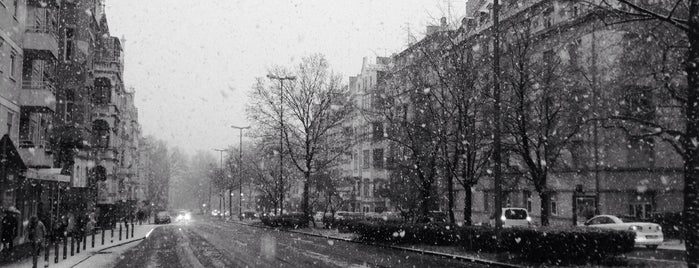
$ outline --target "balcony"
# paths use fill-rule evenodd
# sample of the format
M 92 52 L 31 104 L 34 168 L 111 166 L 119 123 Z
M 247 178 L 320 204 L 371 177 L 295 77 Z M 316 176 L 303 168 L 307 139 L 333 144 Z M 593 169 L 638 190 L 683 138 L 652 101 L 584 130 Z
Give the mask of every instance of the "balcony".
M 53 166 L 53 160 L 52 151 L 48 141 L 40 141 L 36 142 L 32 140 L 28 140 L 20 139 L 19 146 L 19 152 L 23 160 L 28 167 L 35 168 L 49 168 Z
M 102 56 L 96 58 L 94 62 L 93 66 L 95 73 L 113 73 L 120 74 L 123 72 L 121 60 L 116 57 L 108 57 Z
M 55 30 L 52 26 L 44 25 L 36 25 L 34 26 L 27 26 L 23 42 L 23 49 L 27 50 L 27 54 L 35 53 L 39 58 L 46 59 L 57 59 L 59 54 L 59 45 Z
M 22 84 L 22 89 L 20 93 L 20 104 L 22 107 L 29 108 L 30 111 L 47 113 L 56 111 L 56 105 L 55 88 L 51 82 L 45 81 L 24 81 Z

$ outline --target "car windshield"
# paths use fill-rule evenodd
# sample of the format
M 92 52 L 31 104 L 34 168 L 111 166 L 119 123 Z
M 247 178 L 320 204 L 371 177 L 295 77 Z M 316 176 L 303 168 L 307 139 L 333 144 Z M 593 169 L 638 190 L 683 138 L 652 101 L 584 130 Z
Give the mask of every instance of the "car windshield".
M 525 210 L 519 209 L 506 209 L 504 213 L 506 219 L 519 220 L 523 220 L 527 218 L 527 213 Z

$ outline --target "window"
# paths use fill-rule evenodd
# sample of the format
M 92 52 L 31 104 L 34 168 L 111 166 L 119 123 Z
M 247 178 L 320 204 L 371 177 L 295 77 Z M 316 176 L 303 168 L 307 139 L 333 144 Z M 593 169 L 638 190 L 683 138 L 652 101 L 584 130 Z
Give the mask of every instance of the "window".
M 8 112 L 7 115 L 7 131 L 6 133 L 11 136 L 12 136 L 12 129 L 13 125 L 14 115 L 12 112 Z
M 654 162 L 654 140 L 650 138 L 629 137 L 628 142 L 628 154 L 627 159 L 628 163 L 631 167 L 635 167 L 644 168 L 652 167 Z
M 383 138 L 384 136 L 384 130 L 383 123 L 379 122 L 375 122 L 373 123 L 372 124 L 372 129 L 373 137 L 375 140 L 379 140 Z
M 653 194 L 645 193 L 641 194 L 632 194 L 629 204 L 629 215 L 636 219 L 646 219 L 650 217 L 653 210 L 653 204 L 654 198 Z
M 576 17 L 578 16 L 580 11 L 579 10 L 578 6 L 577 5 L 573 5 L 571 10 L 572 16 L 572 17 Z
M 64 61 L 67 61 L 72 59 L 74 50 L 73 46 L 74 38 L 74 29 L 72 28 L 66 28 L 65 30 L 64 43 Z
M 483 204 L 484 212 L 490 212 L 490 194 L 486 192 L 483 192 Z
M 10 78 L 15 78 L 16 76 L 17 57 L 17 56 L 16 52 L 12 51 L 10 57 L 10 66 L 9 64 L 10 72 Z
M 575 42 L 568 44 L 567 49 L 569 56 L 569 63 L 571 67 L 576 67 L 578 66 L 579 58 L 579 42 Z
M 531 191 L 525 190 L 523 193 L 523 199 L 525 204 L 524 205 L 528 212 L 531 212 L 532 210 L 532 199 Z
M 367 169 L 370 168 L 371 160 L 371 154 L 370 150 L 363 150 L 363 169 Z
M 354 166 L 354 170 L 358 170 L 359 168 L 359 161 L 360 161 L 358 157 L 358 153 L 357 152 L 353 152 L 353 158 Z
M 382 169 L 384 166 L 384 150 L 382 149 L 374 149 L 373 152 L 373 167 L 378 169 Z
M 558 199 L 557 201 L 557 197 L 555 194 L 550 196 L 550 209 L 551 215 L 558 215 L 558 209 L 557 205 Z
M 590 159 L 589 155 L 586 149 L 584 141 L 580 140 L 575 140 L 571 142 L 571 167 L 577 169 L 583 169 L 587 167 Z

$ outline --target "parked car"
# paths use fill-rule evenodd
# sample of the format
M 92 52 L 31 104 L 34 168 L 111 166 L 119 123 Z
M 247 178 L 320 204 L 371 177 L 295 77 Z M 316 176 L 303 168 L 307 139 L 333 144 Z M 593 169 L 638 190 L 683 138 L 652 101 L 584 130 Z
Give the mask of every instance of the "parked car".
M 503 224 L 503 227 L 524 226 L 531 226 L 531 218 L 528 213 L 528 211 L 524 208 L 515 208 L 512 207 L 508 208 L 502 208 L 502 211 L 500 215 L 500 218 Z M 495 219 L 491 218 L 490 223 L 491 226 L 495 226 Z
M 364 214 L 360 212 L 353 212 L 343 211 L 339 211 L 335 213 L 335 220 L 341 220 L 358 219 L 362 219 L 364 216 Z
M 156 213 L 155 220 L 154 219 L 155 224 L 160 224 L 171 223 L 171 219 L 170 215 L 168 211 L 160 211 Z
M 314 221 L 319 222 L 320 222 L 326 217 L 332 217 L 332 213 L 330 212 L 326 212 L 318 211 L 313 217 Z
M 255 211 L 243 211 L 240 216 L 241 219 L 257 219 L 259 218 L 259 214 Z
M 619 217 L 611 215 L 598 215 L 585 222 L 584 225 L 589 227 L 613 229 L 616 230 L 628 230 L 636 232 L 635 245 L 643 245 L 651 249 L 656 249 L 663 241 L 664 237 L 661 226 L 659 224 L 644 222 L 638 222 L 631 218 Z

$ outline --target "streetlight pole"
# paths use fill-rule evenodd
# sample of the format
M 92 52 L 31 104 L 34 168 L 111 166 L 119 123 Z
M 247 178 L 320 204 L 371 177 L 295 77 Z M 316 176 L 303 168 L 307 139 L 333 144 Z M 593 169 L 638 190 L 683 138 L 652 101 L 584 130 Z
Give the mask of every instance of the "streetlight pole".
M 285 79 L 291 81 L 296 80 L 296 76 L 285 76 L 281 77 L 276 75 L 269 74 L 266 76 L 270 79 L 278 80 L 280 83 L 280 152 L 279 150 L 280 158 L 280 170 L 279 193 L 280 201 L 279 199 L 280 206 L 280 210 L 279 214 L 283 216 L 284 187 L 283 180 L 283 135 L 284 131 L 283 116 L 283 87 Z
M 243 130 L 248 128 L 249 130 L 250 126 L 241 127 L 235 126 L 232 125 L 231 127 L 240 131 L 239 136 L 240 141 L 239 146 L 239 166 L 238 170 L 239 176 L 239 217 L 238 215 L 239 220 L 242 220 L 242 182 L 243 178 L 242 169 L 242 140 Z
M 494 214 L 496 226 L 496 229 L 501 229 L 503 224 L 501 217 L 502 209 L 502 177 L 501 164 L 502 160 L 501 149 L 501 95 L 499 82 L 500 72 L 500 51 L 499 6 L 499 0 L 494 0 L 493 3 L 493 77 L 494 115 L 494 122 L 495 126 L 494 133 L 494 180 L 495 202 L 495 210 Z
M 220 165 L 221 175 L 223 175 L 223 160 L 222 156 L 224 151 L 227 151 L 224 149 L 214 149 L 214 151 L 220 152 Z M 221 201 L 222 200 L 220 200 L 219 201 L 219 213 L 224 213 L 222 208 Z M 209 195 L 211 199 L 211 180 L 210 182 L 210 193 Z M 220 199 L 221 199 L 221 196 L 219 192 L 219 199 Z M 210 207 L 211 209 L 211 206 Z M 224 215 L 225 217 L 225 214 Z

